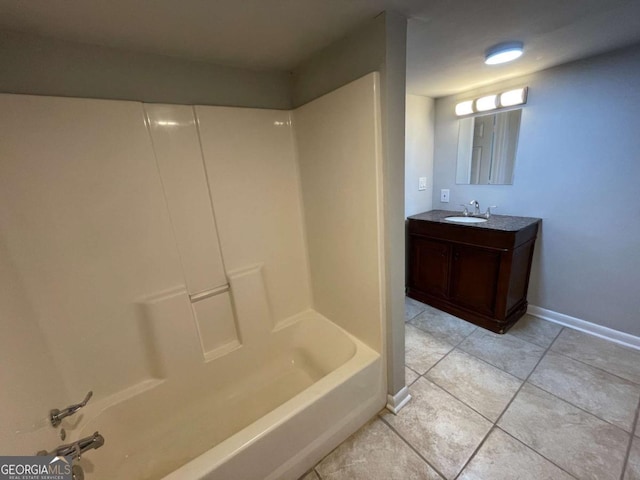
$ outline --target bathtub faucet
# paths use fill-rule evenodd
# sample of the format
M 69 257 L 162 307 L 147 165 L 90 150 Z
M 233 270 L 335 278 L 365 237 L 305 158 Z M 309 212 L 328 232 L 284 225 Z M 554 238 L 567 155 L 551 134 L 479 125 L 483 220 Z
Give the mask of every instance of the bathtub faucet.
M 61 445 L 50 452 L 44 450 L 40 451 L 35 455 L 42 456 L 53 455 L 63 457 L 70 456 L 74 459 L 79 459 L 82 454 L 91 449 L 97 449 L 104 445 L 104 437 L 96 431 L 94 434 L 81 439 L 73 443 Z
M 55 427 L 59 425 L 63 419 L 74 414 L 78 410 L 86 405 L 92 396 L 94 392 L 89 391 L 82 402 L 68 406 L 62 410 L 54 409 L 50 411 L 50 418 L 51 424 Z

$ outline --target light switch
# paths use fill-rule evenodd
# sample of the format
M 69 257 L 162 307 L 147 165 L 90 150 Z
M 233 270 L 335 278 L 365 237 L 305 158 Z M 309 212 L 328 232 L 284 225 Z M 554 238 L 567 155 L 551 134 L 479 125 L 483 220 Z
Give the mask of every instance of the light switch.
M 440 200 L 441 203 L 449 203 L 450 194 L 450 190 L 448 189 L 441 189 L 441 193 Z
M 419 191 L 423 191 L 426 190 L 427 177 L 419 177 L 419 184 L 418 189 Z

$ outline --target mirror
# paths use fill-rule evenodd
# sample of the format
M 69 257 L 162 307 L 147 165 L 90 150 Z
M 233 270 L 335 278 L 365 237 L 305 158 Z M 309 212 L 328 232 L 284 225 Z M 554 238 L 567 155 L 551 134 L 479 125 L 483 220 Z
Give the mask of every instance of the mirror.
M 507 111 L 461 119 L 459 123 L 459 133 L 456 178 L 456 184 L 475 184 L 479 185 L 512 184 L 516 153 L 520 128 L 521 108 Z

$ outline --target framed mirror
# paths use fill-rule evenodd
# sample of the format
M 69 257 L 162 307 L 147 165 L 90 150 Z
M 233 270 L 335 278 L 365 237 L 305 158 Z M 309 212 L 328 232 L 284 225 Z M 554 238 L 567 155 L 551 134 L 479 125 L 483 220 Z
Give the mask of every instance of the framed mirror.
M 522 109 L 505 111 L 461 119 L 459 125 L 456 179 L 457 184 L 491 185 L 512 184 L 519 134 Z

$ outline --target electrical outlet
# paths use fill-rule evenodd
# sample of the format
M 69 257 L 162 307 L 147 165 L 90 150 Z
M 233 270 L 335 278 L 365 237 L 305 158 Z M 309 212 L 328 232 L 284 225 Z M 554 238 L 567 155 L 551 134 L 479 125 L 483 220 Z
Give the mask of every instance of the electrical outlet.
M 419 184 L 418 189 L 419 191 L 423 191 L 426 190 L 427 178 L 428 177 L 419 177 Z
M 449 203 L 450 194 L 450 190 L 448 189 L 441 189 L 441 193 L 440 200 L 441 203 Z

